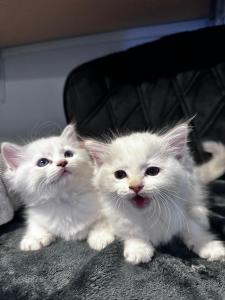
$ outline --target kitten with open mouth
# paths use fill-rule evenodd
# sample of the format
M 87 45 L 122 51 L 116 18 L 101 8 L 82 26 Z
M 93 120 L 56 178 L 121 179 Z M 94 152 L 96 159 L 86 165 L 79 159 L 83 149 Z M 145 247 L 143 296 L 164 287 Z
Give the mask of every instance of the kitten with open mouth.
M 147 207 L 149 204 L 150 206 L 151 199 L 148 197 L 144 197 L 140 195 L 134 195 L 136 196 L 132 197 L 130 201 L 131 201 L 134 206 L 141 209 Z
M 90 155 L 95 162 L 95 174 L 93 182 L 98 192 L 104 218 L 94 226 L 89 235 L 88 242 L 93 249 L 100 250 L 114 240 L 115 236 L 124 241 L 124 256 L 127 261 L 134 264 L 151 261 L 155 247 L 171 240 L 173 236 L 179 236 L 189 248 L 201 257 L 210 260 L 225 260 L 225 249 L 223 243 L 214 236 L 209 230 L 208 213 L 205 200 L 207 195 L 205 189 L 197 175 L 194 163 L 189 151 L 187 140 L 189 131 L 188 123 L 182 123 L 163 133 L 141 132 L 115 138 L 108 143 L 103 143 L 92 140 L 86 141 L 86 147 Z

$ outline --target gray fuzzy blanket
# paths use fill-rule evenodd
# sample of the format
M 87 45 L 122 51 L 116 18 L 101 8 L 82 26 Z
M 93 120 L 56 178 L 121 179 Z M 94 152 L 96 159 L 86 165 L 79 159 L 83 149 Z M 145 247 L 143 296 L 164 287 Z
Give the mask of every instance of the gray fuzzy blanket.
M 176 240 L 157 250 L 156 254 L 151 263 L 134 266 L 125 262 L 122 256 L 122 246 L 121 242 L 115 242 L 99 253 L 91 250 L 85 242 L 68 242 L 59 240 L 40 251 L 28 252 L 21 252 L 18 247 L 24 230 L 24 222 L 20 211 L 13 221 L 0 227 L 0 300 L 23 299 L 104 299 L 116 300 L 121 299 L 158 299 L 203 299 L 225 299 L 225 262 L 208 262 L 195 256 L 192 252 L 187 250 L 180 241 Z M 224 181 L 218 181 L 211 186 L 212 227 L 223 237 L 225 225 L 225 185 Z

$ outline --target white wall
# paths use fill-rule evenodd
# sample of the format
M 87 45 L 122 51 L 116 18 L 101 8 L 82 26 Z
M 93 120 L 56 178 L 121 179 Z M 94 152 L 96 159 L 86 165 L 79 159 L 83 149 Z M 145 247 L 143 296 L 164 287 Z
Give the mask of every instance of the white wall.
M 15 139 L 22 140 L 44 135 L 63 127 L 65 123 L 62 94 L 65 80 L 71 70 L 75 67 L 85 62 L 107 54 L 126 49 L 132 46 L 156 39 L 165 35 L 176 32 L 195 29 L 207 26 L 207 20 L 192 21 L 158 26 L 146 27 L 90 36 L 81 37 L 70 39 L 7 49 L 2 50 L 0 61 L 0 140 Z

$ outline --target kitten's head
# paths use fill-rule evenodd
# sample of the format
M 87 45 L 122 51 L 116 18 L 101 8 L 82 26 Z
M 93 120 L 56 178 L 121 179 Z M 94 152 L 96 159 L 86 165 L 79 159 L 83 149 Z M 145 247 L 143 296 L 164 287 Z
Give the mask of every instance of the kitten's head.
M 164 133 L 160 134 L 153 134 L 148 132 L 140 133 L 134 133 L 127 136 L 119 137 L 107 144 L 94 141 L 87 141 L 86 146 L 88 151 L 94 160 L 96 165 L 94 184 L 104 197 L 105 201 L 109 201 L 115 206 L 122 201 L 121 208 L 130 207 L 141 210 L 151 206 L 151 202 L 158 197 L 164 198 L 168 195 L 175 193 L 180 186 L 184 168 L 183 160 L 187 152 L 187 138 L 189 130 L 188 126 L 185 122 Z
M 24 195 L 38 195 L 44 193 L 60 191 L 62 188 L 76 185 L 76 180 L 80 182 L 87 174 L 88 170 L 90 171 L 90 163 L 86 151 L 80 147 L 80 143 L 78 139 L 73 125 L 68 125 L 63 131 L 60 136 L 45 138 L 40 139 L 24 146 L 21 146 L 9 143 L 2 143 L 1 150 L 3 158 L 7 167 L 6 176 L 14 190 L 20 192 Z

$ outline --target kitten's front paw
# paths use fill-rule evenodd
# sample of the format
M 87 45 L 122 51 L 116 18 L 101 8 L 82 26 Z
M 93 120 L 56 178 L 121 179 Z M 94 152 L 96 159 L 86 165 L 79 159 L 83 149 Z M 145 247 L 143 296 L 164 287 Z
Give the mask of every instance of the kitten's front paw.
M 142 241 L 133 239 L 135 240 L 129 240 L 125 241 L 124 256 L 126 261 L 133 264 L 146 263 L 150 261 L 153 256 L 154 252 L 154 248 L 150 245 Z
M 81 231 L 76 234 L 75 239 L 79 241 L 82 241 L 86 239 L 88 235 L 88 229 L 85 229 Z
M 209 261 L 225 261 L 225 248 L 222 242 L 220 241 L 212 241 L 208 243 L 199 251 L 199 256 L 208 260 Z
M 94 231 L 90 232 L 89 236 L 88 237 L 88 243 L 91 248 L 95 250 L 99 251 L 105 248 L 105 247 L 113 242 L 115 238 L 113 234 L 111 232 L 100 230 L 102 231 Z
M 24 251 L 29 251 L 38 250 L 50 244 L 55 238 L 51 235 L 50 234 L 46 234 L 41 237 L 35 237 L 28 235 L 30 236 L 25 236 L 22 240 L 20 244 L 20 249 Z

